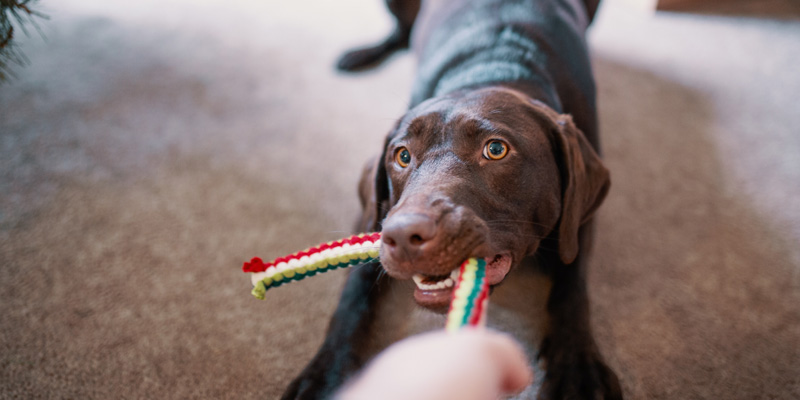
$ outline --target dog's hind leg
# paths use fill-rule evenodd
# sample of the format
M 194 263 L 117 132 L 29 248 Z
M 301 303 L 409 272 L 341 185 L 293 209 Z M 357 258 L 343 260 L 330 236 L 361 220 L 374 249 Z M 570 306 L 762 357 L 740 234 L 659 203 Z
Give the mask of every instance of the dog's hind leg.
M 386 0 L 387 7 L 394 16 L 396 20 L 396 26 L 392 33 L 385 39 L 381 42 L 375 45 L 351 50 L 342 55 L 338 61 L 337 68 L 343 71 L 356 71 L 370 68 L 376 66 L 387 57 L 397 50 L 408 48 L 411 29 L 420 7 L 420 0 Z

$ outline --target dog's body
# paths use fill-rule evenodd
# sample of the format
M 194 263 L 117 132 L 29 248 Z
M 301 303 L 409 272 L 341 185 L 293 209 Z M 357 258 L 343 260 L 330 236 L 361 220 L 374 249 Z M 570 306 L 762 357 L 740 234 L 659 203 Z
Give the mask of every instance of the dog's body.
M 442 283 L 460 261 L 472 255 L 488 259 L 487 273 L 493 288 L 489 325 L 512 334 L 526 346 L 532 358 L 545 361 L 546 377 L 523 393 L 521 398 L 622 398 L 614 373 L 605 366 L 591 335 L 585 277 L 587 252 L 591 244 L 591 217 L 604 198 L 609 185 L 608 174 L 599 159 L 594 86 L 584 35 L 596 8 L 596 0 L 435 0 L 426 2 L 386 0 L 399 25 L 393 34 L 379 45 L 345 54 L 338 67 L 349 70 L 362 68 L 407 45 L 414 26 L 412 46 L 420 61 L 410 109 L 388 136 L 382 157 L 367 167 L 359 187 L 364 213 L 357 230 L 382 230 L 381 266 L 373 263 L 352 270 L 321 350 L 283 396 L 287 399 L 325 399 L 370 358 L 394 340 L 444 324 L 440 310 L 448 303 L 450 289 L 434 289 L 430 284 Z M 418 287 L 408 282 L 413 275 Z

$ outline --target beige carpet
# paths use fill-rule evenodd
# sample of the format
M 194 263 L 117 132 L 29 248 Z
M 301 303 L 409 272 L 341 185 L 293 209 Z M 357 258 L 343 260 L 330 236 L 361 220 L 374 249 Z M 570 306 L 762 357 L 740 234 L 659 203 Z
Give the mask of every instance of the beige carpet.
M 242 261 L 256 255 L 272 257 L 348 233 L 357 212 L 355 188 L 359 167 L 374 151 L 407 102 L 415 63 L 410 55 L 398 56 L 376 71 L 354 76 L 338 75 L 331 66 L 344 48 L 381 37 L 391 25 L 380 1 L 369 0 L 282 2 L 151 0 L 116 6 L 102 0 L 43 1 L 45 41 L 35 34 L 19 40 L 31 63 L 0 89 L 0 398 L 276 398 L 318 347 L 344 275 L 335 272 L 273 293 L 263 303 L 249 296 L 249 280 L 239 270 Z M 607 163 L 612 171 L 613 189 L 601 212 L 591 280 L 593 320 L 599 344 L 631 399 L 795 399 L 800 397 L 800 38 L 799 20 L 661 13 L 648 16 L 614 0 L 605 3 L 591 34 Z

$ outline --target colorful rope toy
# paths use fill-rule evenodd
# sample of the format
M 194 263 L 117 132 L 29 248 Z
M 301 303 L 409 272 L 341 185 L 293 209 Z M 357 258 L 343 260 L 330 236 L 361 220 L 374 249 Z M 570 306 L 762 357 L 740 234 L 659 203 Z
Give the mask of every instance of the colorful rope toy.
M 486 275 L 486 263 L 484 259 L 470 258 L 461 265 L 458 279 L 456 283 L 447 318 L 445 329 L 449 332 L 454 332 L 465 326 L 481 326 L 485 325 L 485 319 L 488 302 L 489 285 Z
M 379 251 L 381 243 L 381 233 L 356 235 L 336 241 L 323 244 L 266 263 L 260 258 L 256 257 L 243 264 L 243 272 L 250 273 L 253 286 L 252 295 L 263 300 L 268 289 L 293 281 L 297 281 L 320 273 L 379 260 Z M 485 270 L 486 264 L 484 259 L 470 258 L 462 263 L 454 290 L 446 325 L 447 332 L 453 332 L 465 326 L 484 326 L 489 288 Z
M 251 294 L 260 299 L 264 300 L 266 289 L 279 286 L 287 282 L 301 280 L 307 277 L 331 270 L 366 263 L 378 259 L 380 244 L 380 233 L 355 235 L 338 241 L 330 242 L 287 256 L 278 258 L 271 262 L 266 264 L 258 257 L 254 258 L 249 262 L 245 262 L 243 266 L 243 272 L 252 273 L 251 280 L 254 286 Z

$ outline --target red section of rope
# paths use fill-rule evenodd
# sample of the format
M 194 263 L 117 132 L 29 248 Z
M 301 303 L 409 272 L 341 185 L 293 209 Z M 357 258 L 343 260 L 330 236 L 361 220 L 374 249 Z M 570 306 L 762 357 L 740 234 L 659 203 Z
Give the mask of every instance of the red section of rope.
M 355 245 L 363 243 L 368 241 L 373 243 L 378 240 L 381 236 L 380 232 L 376 232 L 360 237 L 356 235 L 330 243 L 325 243 L 315 247 L 290 255 L 278 258 L 268 263 L 264 263 L 261 258 L 255 257 L 249 262 L 243 263 L 242 271 L 246 273 L 254 273 L 266 271 L 267 269 L 283 262 L 288 262 L 294 259 L 299 259 L 305 256 L 310 256 L 328 249 L 341 247 L 345 244 Z

